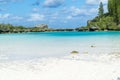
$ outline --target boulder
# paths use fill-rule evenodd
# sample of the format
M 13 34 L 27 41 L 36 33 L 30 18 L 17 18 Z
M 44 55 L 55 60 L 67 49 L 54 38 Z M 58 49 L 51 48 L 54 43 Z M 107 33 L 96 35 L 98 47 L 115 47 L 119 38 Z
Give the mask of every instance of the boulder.
M 71 54 L 79 54 L 79 52 L 77 51 L 72 51 Z
M 35 27 L 43 29 L 48 29 L 48 25 L 46 24 L 39 24 L 35 26 Z

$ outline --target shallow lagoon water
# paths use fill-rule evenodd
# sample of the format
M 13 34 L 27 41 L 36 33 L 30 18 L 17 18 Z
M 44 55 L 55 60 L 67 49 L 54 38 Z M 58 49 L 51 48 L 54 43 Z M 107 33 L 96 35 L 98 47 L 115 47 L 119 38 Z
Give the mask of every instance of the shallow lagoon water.
M 29 33 L 11 34 L 0 34 L 0 53 L 1 59 L 13 60 L 17 60 L 34 59 L 44 57 L 57 57 L 69 55 L 71 51 L 75 50 L 81 52 L 79 53 L 101 54 L 118 53 L 120 52 L 120 32 L 31 32 Z M 90 47 L 93 46 L 95 47 Z

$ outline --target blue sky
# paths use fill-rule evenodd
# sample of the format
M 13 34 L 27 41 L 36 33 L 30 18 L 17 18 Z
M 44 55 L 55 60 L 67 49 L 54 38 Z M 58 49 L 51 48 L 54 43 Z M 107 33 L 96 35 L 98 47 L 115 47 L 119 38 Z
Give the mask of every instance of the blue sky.
M 86 21 L 90 19 L 91 19 L 97 15 L 99 3 L 102 1 L 104 4 L 105 11 L 107 11 L 106 4 L 107 4 L 107 0 L 0 0 L 0 23 L 9 23 L 15 25 L 21 25 L 31 27 L 37 24 L 47 24 L 52 28 L 73 28 L 82 26 L 86 25 Z

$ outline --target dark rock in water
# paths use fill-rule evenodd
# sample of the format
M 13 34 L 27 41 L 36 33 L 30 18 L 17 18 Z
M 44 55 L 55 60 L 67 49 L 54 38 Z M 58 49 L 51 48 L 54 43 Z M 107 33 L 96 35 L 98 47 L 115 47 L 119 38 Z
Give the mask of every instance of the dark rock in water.
M 79 52 L 77 51 L 72 51 L 71 54 L 79 54 Z
M 92 48 L 96 47 L 92 45 L 91 45 Z
M 99 28 L 94 26 L 92 27 L 91 28 L 90 26 L 89 31 L 95 31 L 99 30 Z
M 120 80 L 120 77 L 118 77 L 117 80 Z

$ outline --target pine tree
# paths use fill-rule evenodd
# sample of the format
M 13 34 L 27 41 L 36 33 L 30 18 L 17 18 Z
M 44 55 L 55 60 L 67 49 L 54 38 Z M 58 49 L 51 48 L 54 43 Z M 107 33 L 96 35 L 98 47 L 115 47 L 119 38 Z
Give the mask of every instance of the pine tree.
M 110 15 L 112 16 L 113 15 L 113 11 L 114 5 L 113 4 L 114 0 L 108 0 L 108 10 Z
M 108 10 L 110 15 L 113 16 L 114 20 L 118 26 L 119 23 L 120 25 L 120 0 L 108 0 Z
M 102 17 L 104 13 L 103 4 L 104 3 L 100 2 L 98 15 L 100 17 Z

